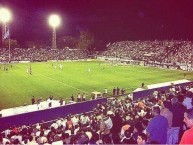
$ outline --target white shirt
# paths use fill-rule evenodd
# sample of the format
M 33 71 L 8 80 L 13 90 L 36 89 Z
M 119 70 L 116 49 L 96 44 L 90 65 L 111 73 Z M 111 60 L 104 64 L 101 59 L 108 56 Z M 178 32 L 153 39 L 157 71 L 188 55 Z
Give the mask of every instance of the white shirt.
M 60 139 L 60 141 L 52 142 L 52 145 L 63 145 L 63 143 Z
M 182 104 L 188 109 L 191 109 L 193 107 L 192 104 L 192 98 L 190 98 L 186 97 L 183 102 Z
M 56 129 L 58 129 L 58 124 L 56 123 L 54 123 L 50 126 L 53 127 Z
M 108 119 L 104 121 L 108 129 L 111 129 L 113 125 L 112 121 L 110 117 L 108 117 Z
M 59 125 L 57 126 L 61 126 L 62 121 L 60 119 L 55 122 Z
M 78 125 L 79 119 L 75 116 L 70 120 L 72 120 L 73 126 Z
M 27 143 L 27 145 L 38 145 L 38 143 L 37 142 L 32 140 L 32 141 Z

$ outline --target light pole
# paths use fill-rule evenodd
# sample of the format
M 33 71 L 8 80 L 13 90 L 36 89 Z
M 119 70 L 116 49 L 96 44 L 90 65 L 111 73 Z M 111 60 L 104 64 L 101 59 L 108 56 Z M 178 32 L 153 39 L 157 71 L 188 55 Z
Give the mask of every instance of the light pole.
M 2 24 L 2 46 L 3 48 L 3 43 L 5 39 L 8 39 L 9 47 L 8 45 L 9 51 L 9 63 L 11 58 L 10 51 L 10 33 L 9 35 L 10 31 L 9 33 L 8 23 L 10 22 L 11 18 L 11 11 L 10 13 L 9 9 L 5 8 L 0 8 L 0 21 Z
M 57 28 L 60 24 L 60 20 L 61 21 L 59 16 L 55 14 L 54 14 L 50 16 L 49 19 L 49 23 L 52 28 L 53 28 L 52 37 L 52 49 L 55 49 L 53 50 L 57 49 L 56 40 L 56 26 Z

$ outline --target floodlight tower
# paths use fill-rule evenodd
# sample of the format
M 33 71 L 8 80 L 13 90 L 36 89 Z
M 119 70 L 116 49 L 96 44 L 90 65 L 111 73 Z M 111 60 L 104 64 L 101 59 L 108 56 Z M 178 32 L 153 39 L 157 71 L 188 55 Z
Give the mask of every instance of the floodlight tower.
M 2 24 L 2 46 L 3 48 L 3 44 L 4 40 L 9 39 L 9 63 L 10 61 L 10 36 L 8 26 L 9 21 L 10 23 L 11 17 L 11 13 L 9 9 L 5 8 L 0 8 L 0 21 Z
M 57 28 L 60 24 L 60 17 L 57 15 L 54 14 L 50 16 L 49 19 L 49 23 L 52 28 L 53 28 L 52 37 L 52 49 L 55 49 L 53 50 L 57 49 L 56 40 L 56 26 Z

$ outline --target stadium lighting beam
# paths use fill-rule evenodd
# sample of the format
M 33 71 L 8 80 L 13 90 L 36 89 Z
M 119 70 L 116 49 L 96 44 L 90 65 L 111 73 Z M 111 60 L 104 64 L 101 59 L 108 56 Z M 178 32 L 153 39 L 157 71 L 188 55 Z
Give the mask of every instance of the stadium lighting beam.
M 50 16 L 48 22 L 49 20 L 49 25 L 53 28 L 52 37 L 52 49 L 57 49 L 56 42 L 56 26 L 57 28 L 60 24 L 61 19 L 60 18 L 58 15 L 54 14 Z
M 6 8 L 0 8 L 0 21 L 2 24 L 2 46 L 3 48 L 3 43 L 5 39 L 8 39 L 9 47 L 8 45 L 9 49 L 9 63 L 11 58 L 10 51 L 10 36 L 8 26 L 8 24 L 11 20 L 12 15 L 11 14 L 10 10 Z

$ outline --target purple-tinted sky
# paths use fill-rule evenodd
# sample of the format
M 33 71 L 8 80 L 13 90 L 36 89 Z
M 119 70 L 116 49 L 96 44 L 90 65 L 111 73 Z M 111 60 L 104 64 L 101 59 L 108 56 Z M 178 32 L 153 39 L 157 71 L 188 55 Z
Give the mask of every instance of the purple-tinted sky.
M 101 39 L 107 41 L 134 40 L 144 40 L 167 39 L 185 39 L 193 40 L 193 0 L 0 0 L 0 4 L 5 5 L 11 9 L 13 13 L 13 19 L 11 23 L 11 36 L 21 41 L 33 40 L 31 41 L 44 40 L 49 40 L 51 37 L 51 29 L 47 21 L 49 14 L 54 13 L 54 12 L 60 14 L 62 18 L 62 25 L 58 28 L 57 33 L 59 37 L 62 36 L 69 35 L 78 36 L 79 31 L 88 29 L 89 31 L 93 32 L 97 39 Z

